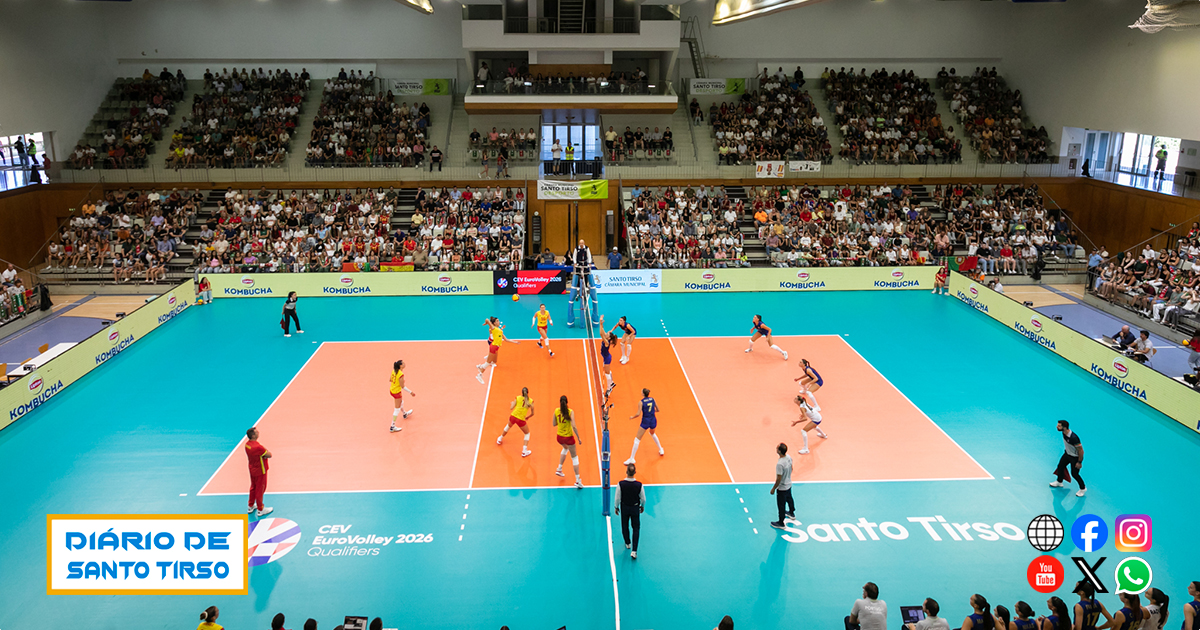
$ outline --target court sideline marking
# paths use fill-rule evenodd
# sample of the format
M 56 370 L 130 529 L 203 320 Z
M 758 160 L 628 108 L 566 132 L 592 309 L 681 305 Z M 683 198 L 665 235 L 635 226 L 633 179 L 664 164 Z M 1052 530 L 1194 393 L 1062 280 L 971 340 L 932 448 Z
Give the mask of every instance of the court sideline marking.
M 890 386 L 898 393 L 915 409 L 957 447 L 976 465 L 986 474 L 989 480 L 993 480 L 996 478 L 984 467 L 964 448 L 960 445 L 939 425 L 935 422 L 901 390 L 897 387 L 885 376 L 869 361 L 841 336 L 838 336 L 839 339 Z
M 468 485 L 468 489 L 473 488 L 473 482 L 476 470 L 481 440 L 487 413 L 487 407 L 490 397 L 490 392 L 493 378 L 496 367 L 493 365 L 489 372 L 487 386 L 486 384 L 485 398 L 481 415 L 479 431 L 477 436 L 476 445 L 476 449 L 472 463 L 471 472 Z
M 605 516 L 608 541 L 608 553 L 614 597 L 615 623 L 615 630 L 620 630 L 620 616 L 618 583 L 613 546 L 614 544 L 611 514 Z M 589 397 L 593 428 L 593 438 L 596 443 L 597 460 L 598 464 L 602 464 L 602 458 L 600 447 L 601 434 L 597 431 L 596 418 L 596 403 L 594 397 L 594 390 L 591 371 L 592 366 L 588 357 L 589 344 L 587 339 L 581 340 L 584 345 L 584 358 L 588 383 Z M 603 482 L 601 482 L 600 491 L 606 493 L 609 491 L 603 487 Z
M 256 427 L 300 375 L 304 372 L 308 365 L 313 359 L 319 353 L 325 342 L 322 342 L 318 347 L 302 365 L 254 423 L 251 427 Z M 203 495 L 204 491 L 207 487 L 233 456 L 242 446 L 246 438 L 243 436 L 222 462 L 216 469 L 198 492 L 197 495 Z M 236 493 L 221 494 L 224 496 L 232 495 Z
M 712 440 L 728 476 L 730 483 L 736 483 L 718 442 L 707 419 L 706 415 L 685 368 L 679 356 L 672 339 L 668 335 L 667 339 L 672 349 L 674 355 L 691 393 Z

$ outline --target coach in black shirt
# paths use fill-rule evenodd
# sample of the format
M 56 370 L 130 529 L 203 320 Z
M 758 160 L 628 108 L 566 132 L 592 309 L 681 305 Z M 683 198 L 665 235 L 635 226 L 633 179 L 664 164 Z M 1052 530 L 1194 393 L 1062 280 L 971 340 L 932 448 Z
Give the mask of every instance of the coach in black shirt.
M 643 484 L 635 479 L 636 469 L 635 464 L 627 464 L 627 477 L 618 484 L 615 497 L 616 511 L 621 517 L 622 531 L 626 548 L 631 550 L 631 558 L 636 560 L 640 530 L 640 515 L 644 510 L 646 499 Z
M 1076 496 L 1081 497 L 1086 494 L 1086 485 L 1080 474 L 1080 470 L 1083 462 L 1084 450 L 1079 436 L 1071 431 L 1068 420 L 1059 420 L 1056 427 L 1063 437 L 1064 454 L 1060 457 L 1060 461 L 1055 471 L 1056 481 L 1050 483 L 1050 487 L 1064 487 L 1064 482 L 1069 483 L 1073 475 L 1079 486 Z

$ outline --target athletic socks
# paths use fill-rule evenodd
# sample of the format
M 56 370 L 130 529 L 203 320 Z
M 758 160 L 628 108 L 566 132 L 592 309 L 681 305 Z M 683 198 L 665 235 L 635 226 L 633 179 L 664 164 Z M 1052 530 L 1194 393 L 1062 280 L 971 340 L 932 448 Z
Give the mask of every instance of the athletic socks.
M 653 439 L 659 450 L 660 455 L 666 454 L 656 433 L 652 435 Z
M 776 345 L 772 345 L 769 347 L 782 355 L 786 358 L 786 352 Z
M 636 453 L 639 447 L 641 439 L 635 437 L 633 444 L 630 459 L 635 459 Z
M 606 372 L 604 375 L 605 376 L 608 388 L 612 389 L 611 388 L 613 385 L 613 380 L 611 374 Z
M 803 450 L 808 450 L 809 445 L 808 442 L 808 432 L 801 430 L 803 442 Z
M 828 435 L 823 432 L 819 427 L 815 427 L 815 430 L 818 435 L 823 438 L 828 438 Z
M 753 345 L 754 341 L 750 339 L 748 346 L 748 348 L 744 351 L 748 353 L 753 351 Z

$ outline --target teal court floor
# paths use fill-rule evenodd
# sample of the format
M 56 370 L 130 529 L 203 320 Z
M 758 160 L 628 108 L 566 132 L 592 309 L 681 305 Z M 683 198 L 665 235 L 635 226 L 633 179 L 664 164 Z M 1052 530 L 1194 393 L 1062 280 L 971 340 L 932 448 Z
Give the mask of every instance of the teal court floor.
M 1052 554 L 1064 562 L 1068 584 L 1081 577 L 1069 557 L 1107 558 L 1098 575 L 1114 591 L 1113 569 L 1123 556 L 1140 555 L 1154 567 L 1153 585 L 1171 595 L 1175 620 L 1191 580 L 1200 579 L 1193 472 L 1200 455 L 1200 436 L 953 299 L 917 291 L 602 296 L 601 310 L 610 322 L 625 314 L 640 332 L 631 366 L 658 340 L 747 336 L 752 315 L 759 312 L 780 336 L 837 335 L 985 472 L 970 478 L 943 480 L 806 480 L 799 462 L 794 492 L 798 524 L 783 532 L 768 527 L 776 508 L 767 483 L 755 478 L 648 485 L 639 559 L 625 553 L 617 520 L 602 517 L 600 487 L 475 487 L 476 477 L 446 489 L 289 491 L 266 495 L 275 517 L 294 521 L 303 532 L 299 545 L 275 561 L 252 568 L 248 596 L 48 596 L 46 592 L 46 513 L 242 513 L 244 496 L 203 493 L 249 426 L 260 420 L 315 355 L 342 342 L 471 340 L 483 355 L 483 317 L 496 314 L 520 340 L 540 296 L 525 296 L 517 304 L 501 297 L 318 298 L 299 303 L 306 333 L 285 340 L 278 329 L 278 299 L 228 299 L 187 311 L 0 433 L 0 476 L 4 487 L 0 527 L 0 628 L 188 628 L 206 606 L 217 605 L 228 629 L 266 628 L 275 612 L 285 612 L 292 628 L 311 617 L 331 629 L 346 615 L 382 616 L 387 628 L 638 629 L 678 630 L 713 627 L 727 613 L 741 628 L 839 628 L 865 581 L 877 582 L 895 628 L 899 607 L 935 597 L 954 628 L 969 612 L 968 597 L 975 592 L 1006 606 L 1025 599 L 1041 614 L 1047 600 L 1026 583 L 1026 567 L 1039 553 L 1020 535 L 1034 516 L 1053 513 L 1069 528 L 1077 516 L 1095 513 L 1110 525 L 1119 514 L 1148 514 L 1153 520 L 1153 547 L 1137 555 L 1118 552 L 1112 546 L 1084 555 L 1068 539 Z M 1063 446 L 1054 421 L 1068 418 L 1086 446 L 1087 497 L 1047 486 Z M 352 544 L 317 542 L 335 524 L 360 535 L 405 536 L 413 543 L 389 545 L 365 555 L 337 552 Z M 312 394 L 348 415 L 331 412 L 330 423 L 354 423 L 347 389 L 332 384 Z M 544 298 L 556 321 L 553 336 L 564 349 L 583 333 L 565 326 L 565 297 Z M 438 376 L 440 391 L 482 392 L 468 365 Z M 718 392 L 746 408 L 749 423 L 768 386 Z M 443 437 L 481 450 L 491 442 L 477 415 L 465 420 L 477 432 Z M 928 463 L 928 450 L 905 442 L 887 456 L 917 468 Z M 971 524 L 972 539 L 952 540 L 939 520 Z M 854 375 L 828 380 L 818 400 L 833 400 Z M 824 409 L 831 446 L 839 437 L 838 408 Z M 725 351 L 708 356 L 708 368 L 718 373 L 735 362 Z M 389 366 L 344 366 L 379 382 Z M 711 425 L 737 421 L 697 402 Z M 436 402 L 425 397 L 412 421 L 435 415 Z M 762 444 L 762 468 L 771 476 L 774 443 Z M 596 469 L 595 446 L 580 449 L 585 469 Z M 613 440 L 613 460 L 623 460 L 629 443 Z M 674 446 L 665 459 L 702 456 Z M 466 472 L 484 460 L 478 455 L 457 463 Z M 870 467 L 848 455 L 835 465 Z M 1111 611 L 1119 607 L 1115 594 L 1100 596 Z M 663 443 L 672 444 L 669 421 L 662 422 Z M 587 402 L 572 404 L 587 419 Z M 655 455 L 644 445 L 638 461 Z M 1065 586 L 1054 594 L 1073 601 Z M 281 465 L 290 454 L 274 449 Z

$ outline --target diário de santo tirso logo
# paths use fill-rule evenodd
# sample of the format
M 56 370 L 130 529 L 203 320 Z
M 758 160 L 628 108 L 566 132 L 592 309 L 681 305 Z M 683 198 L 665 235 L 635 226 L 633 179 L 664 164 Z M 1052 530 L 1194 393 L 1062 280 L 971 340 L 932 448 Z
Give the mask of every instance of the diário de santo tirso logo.
M 280 518 L 264 518 L 251 523 L 247 543 L 248 566 L 252 567 L 276 561 L 291 551 L 301 540 L 301 530 L 298 524 L 288 519 Z

